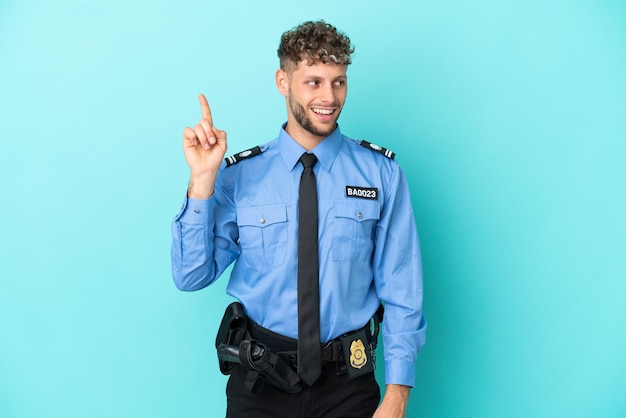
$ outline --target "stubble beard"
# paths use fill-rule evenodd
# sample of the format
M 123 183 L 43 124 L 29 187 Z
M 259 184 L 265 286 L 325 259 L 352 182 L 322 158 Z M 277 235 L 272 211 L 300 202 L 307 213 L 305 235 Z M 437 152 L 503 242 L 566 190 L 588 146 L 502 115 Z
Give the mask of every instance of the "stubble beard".
M 292 98 L 293 97 L 290 93 L 288 97 L 288 102 L 292 113 L 297 123 L 304 129 L 310 133 L 316 136 L 323 137 L 327 137 L 334 131 L 340 112 L 341 111 L 337 110 L 337 116 L 334 123 L 328 129 L 324 130 L 319 129 L 314 125 L 305 108 Z

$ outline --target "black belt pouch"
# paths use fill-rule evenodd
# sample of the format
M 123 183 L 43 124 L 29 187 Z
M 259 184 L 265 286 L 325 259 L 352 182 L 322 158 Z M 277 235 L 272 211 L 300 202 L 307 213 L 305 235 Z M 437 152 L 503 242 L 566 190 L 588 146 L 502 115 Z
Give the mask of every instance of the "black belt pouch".
M 372 354 L 368 337 L 365 328 L 364 328 L 356 332 L 341 337 L 342 346 L 347 367 L 347 372 L 349 379 L 352 379 L 374 371 L 374 365 L 375 361 Z

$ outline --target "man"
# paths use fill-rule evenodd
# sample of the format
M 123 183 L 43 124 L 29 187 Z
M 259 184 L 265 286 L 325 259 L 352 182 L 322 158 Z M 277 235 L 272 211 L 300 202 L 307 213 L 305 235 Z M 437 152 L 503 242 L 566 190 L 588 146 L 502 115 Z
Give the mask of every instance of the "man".
M 414 363 L 425 337 L 426 322 L 422 314 L 422 279 L 420 251 L 406 178 L 388 150 L 363 141 L 351 140 L 340 132 L 337 122 L 347 96 L 347 70 L 353 51 L 349 38 L 324 21 L 305 23 L 283 34 L 278 51 L 280 62 L 275 78 L 278 91 L 286 97 L 287 119 L 276 140 L 225 159 L 227 133 L 215 127 L 206 97 L 199 95 L 203 116 L 195 128 L 184 128 L 183 150 L 191 172 L 187 200 L 173 223 L 172 261 L 175 284 L 182 290 L 198 290 L 212 283 L 234 261 L 227 292 L 240 301 L 249 321 L 246 337 L 247 354 L 231 357 L 235 364 L 227 388 L 227 416 L 259 416 L 404 417 L 409 393 L 414 383 Z M 376 346 L 369 323 L 383 302 L 385 309 L 382 325 L 387 389 L 382 403 L 374 375 L 371 349 Z M 260 371 L 251 348 L 256 344 L 263 356 L 273 352 L 292 382 L 281 387 L 271 375 L 279 366 Z

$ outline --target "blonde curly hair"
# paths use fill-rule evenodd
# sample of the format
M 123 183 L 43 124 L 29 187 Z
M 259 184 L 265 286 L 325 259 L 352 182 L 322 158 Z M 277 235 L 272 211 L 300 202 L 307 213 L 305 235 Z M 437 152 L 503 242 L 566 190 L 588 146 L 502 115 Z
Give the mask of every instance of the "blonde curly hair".
M 346 65 L 351 64 L 351 55 L 354 51 L 349 38 L 334 27 L 323 20 L 317 21 L 308 21 L 282 34 L 280 44 L 277 52 L 280 62 L 280 68 L 286 71 L 290 71 L 296 66 L 299 61 L 306 61 L 307 65 L 311 65 L 321 62 L 325 64 L 332 63 Z

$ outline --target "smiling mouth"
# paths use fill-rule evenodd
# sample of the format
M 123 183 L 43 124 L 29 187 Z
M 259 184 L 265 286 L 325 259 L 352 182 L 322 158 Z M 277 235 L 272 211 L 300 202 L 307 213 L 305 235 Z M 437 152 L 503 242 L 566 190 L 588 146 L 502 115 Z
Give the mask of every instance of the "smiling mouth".
M 336 110 L 337 109 L 315 108 L 310 109 L 315 113 L 319 115 L 332 115 Z

